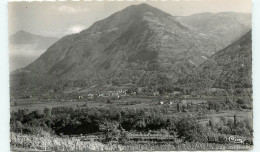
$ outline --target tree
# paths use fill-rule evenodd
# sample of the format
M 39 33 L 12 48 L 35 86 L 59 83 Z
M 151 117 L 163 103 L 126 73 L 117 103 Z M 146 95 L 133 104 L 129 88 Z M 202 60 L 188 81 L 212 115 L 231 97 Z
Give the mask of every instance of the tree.
M 159 94 L 165 94 L 166 92 L 164 88 L 163 87 L 159 87 L 157 90 L 159 91 Z
M 107 99 L 107 104 L 110 104 L 111 103 L 110 99 Z
M 237 125 L 237 115 L 235 113 L 234 118 L 234 125 Z
M 51 116 L 51 112 L 50 108 L 45 108 L 44 111 L 43 111 L 46 117 L 50 117 Z
M 227 121 L 225 117 L 224 116 L 220 116 L 220 119 L 224 126 L 227 124 Z
M 239 98 L 237 101 L 238 104 L 242 104 L 241 105 L 246 103 L 244 99 Z
M 207 142 L 207 136 L 209 132 L 209 130 L 205 127 L 198 123 L 196 119 L 193 117 L 184 117 L 178 122 L 176 126 L 177 128 L 177 135 L 185 141 L 192 142 Z
M 105 136 L 105 140 L 107 141 L 111 141 L 114 140 L 118 141 L 120 137 L 120 132 L 119 128 L 118 130 L 119 126 L 118 122 L 114 121 L 110 122 L 112 121 L 107 121 L 107 120 L 105 121 L 101 124 L 99 126 L 99 130 L 102 131 Z
M 244 121 L 246 127 L 251 133 L 252 135 L 253 131 L 253 122 L 251 118 L 246 118 Z
M 16 128 L 17 131 L 22 133 L 23 131 L 23 125 L 20 121 L 16 121 L 16 126 L 17 130 Z
M 180 103 L 178 101 L 177 106 L 177 111 L 180 112 L 181 112 L 180 107 Z

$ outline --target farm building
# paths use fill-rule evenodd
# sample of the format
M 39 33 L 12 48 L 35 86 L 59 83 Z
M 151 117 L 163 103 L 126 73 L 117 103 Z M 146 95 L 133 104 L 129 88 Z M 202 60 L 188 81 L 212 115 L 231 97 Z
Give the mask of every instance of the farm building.
M 164 101 L 160 101 L 159 104 L 162 105 L 164 104 Z
M 175 96 L 180 96 L 181 94 L 181 92 L 179 91 L 174 91 L 173 94 Z
M 159 96 L 159 91 L 155 91 L 157 92 L 153 92 L 153 96 Z

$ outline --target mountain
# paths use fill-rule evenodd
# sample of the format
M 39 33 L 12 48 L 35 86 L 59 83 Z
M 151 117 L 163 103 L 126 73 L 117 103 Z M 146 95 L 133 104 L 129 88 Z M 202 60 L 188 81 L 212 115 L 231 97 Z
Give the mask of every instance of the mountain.
M 252 41 L 251 30 L 248 33 L 241 37 L 241 38 L 224 49 L 218 52 L 205 62 L 187 77 L 179 81 L 178 84 L 183 84 L 182 87 L 200 90 L 211 88 L 231 89 L 240 88 L 252 88 Z
M 23 30 L 19 30 L 21 31 L 18 31 L 14 34 L 9 37 L 10 46 L 11 45 L 31 45 L 35 46 L 35 48 L 40 50 L 42 49 L 46 49 L 53 44 L 59 39 L 55 37 L 46 37 L 38 35 L 35 35 L 30 33 Z
M 178 17 L 177 19 L 184 24 L 191 27 L 195 28 L 199 30 L 203 33 L 213 35 L 217 38 L 215 39 L 220 39 L 222 40 L 222 44 L 227 46 L 228 45 L 232 43 L 241 37 L 251 29 L 252 16 L 248 13 L 242 13 L 226 12 L 222 12 L 220 13 L 204 13 L 196 14 L 188 16 Z
M 36 59 L 53 44 L 58 40 L 58 38 L 52 37 L 45 37 L 37 35 L 32 34 L 28 32 L 21 30 L 14 34 L 9 37 L 9 41 L 10 59 L 10 70 L 12 71 L 21 68 L 23 68 Z
M 43 54 L 36 60 L 25 68 L 11 74 L 17 85 L 19 80 L 34 76 L 30 79 L 30 84 L 37 84 L 32 81 L 40 82 L 40 78 L 45 75 L 54 77 L 58 80 L 63 82 L 67 86 L 72 83 L 73 86 L 83 87 L 98 84 L 102 85 L 107 84 L 123 84 L 130 83 L 140 85 L 148 85 L 155 86 L 164 84 L 170 82 L 175 82 L 181 77 L 187 74 L 204 62 L 213 54 L 227 46 L 223 43 L 223 39 L 194 27 L 188 26 L 177 19 L 179 18 L 145 4 L 130 6 L 100 21 L 95 22 L 91 27 L 77 34 L 69 35 L 62 38 L 54 44 Z M 21 77 L 15 79 L 15 75 L 24 75 Z M 220 24 L 222 27 L 226 24 Z

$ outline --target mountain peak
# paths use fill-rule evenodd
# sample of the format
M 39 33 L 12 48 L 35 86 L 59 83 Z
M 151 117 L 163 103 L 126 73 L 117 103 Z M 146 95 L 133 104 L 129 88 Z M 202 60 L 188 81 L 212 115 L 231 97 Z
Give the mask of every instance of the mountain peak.
M 151 12 L 155 14 L 159 14 L 161 15 L 163 14 L 168 16 L 169 14 L 157 8 L 152 6 L 145 3 L 141 3 L 143 4 L 133 5 L 132 5 L 128 7 L 121 11 L 127 10 L 136 14 L 142 15 L 147 12 L 149 12 L 147 11 Z
M 143 4 L 129 6 L 120 11 L 115 13 L 108 17 L 102 20 L 96 22 L 89 28 L 80 32 L 82 34 L 96 34 L 100 32 L 111 31 L 111 29 L 115 29 L 126 30 L 132 25 L 132 23 L 136 24 L 140 22 L 144 21 L 148 22 L 154 20 L 158 20 L 158 22 L 166 22 L 170 19 L 167 17 L 171 16 L 171 15 L 167 13 L 149 5 L 144 3 L 141 3 Z
M 143 4 L 134 5 L 132 6 L 139 7 L 148 7 L 153 8 L 153 7 L 145 3 L 141 3 Z
M 28 32 L 23 30 L 20 30 L 18 31 L 14 34 L 18 34 L 21 35 L 19 34 L 26 35 L 24 34 L 28 35 L 32 35 L 32 34 Z

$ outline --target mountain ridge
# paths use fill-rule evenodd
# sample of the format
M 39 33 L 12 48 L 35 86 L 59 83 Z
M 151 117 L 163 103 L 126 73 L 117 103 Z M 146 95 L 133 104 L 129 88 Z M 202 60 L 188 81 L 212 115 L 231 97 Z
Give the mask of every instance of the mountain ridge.
M 36 60 L 25 68 L 23 70 L 34 73 L 36 80 L 38 75 L 47 75 L 56 77 L 57 80 L 62 81 L 66 84 L 71 83 L 75 86 L 90 86 L 94 84 L 107 84 L 111 81 L 117 84 L 132 83 L 132 84 L 157 86 L 170 82 L 175 82 L 181 77 L 192 72 L 192 70 L 207 60 L 213 54 L 225 47 L 222 38 L 197 29 L 189 26 L 181 22 L 175 17 L 158 9 L 145 4 L 145 5 L 130 6 L 100 21 L 93 23 L 93 25 L 77 34 L 69 35 L 62 38 L 54 44 L 42 55 Z M 236 39 L 233 37 L 226 37 L 229 39 Z M 226 26 L 222 23 L 217 25 Z M 231 30 L 229 29 L 222 28 L 226 30 Z
M 20 30 L 15 33 L 11 35 L 10 34 L 9 41 L 10 45 L 36 45 L 37 49 L 46 49 L 51 45 L 59 39 L 55 37 L 47 37 L 39 35 L 33 34 L 29 32 L 22 30 Z
M 244 88 L 252 88 L 252 30 L 251 30 L 235 42 L 213 55 L 210 59 L 205 62 L 198 68 L 194 72 L 178 82 L 179 84 L 183 84 L 182 87 L 185 88 L 189 88 L 193 90 L 195 89 L 200 90 L 211 88 L 229 89 Z
M 47 50 L 48 47 L 55 43 L 58 39 L 59 38 L 51 37 L 46 37 L 38 35 L 33 34 L 29 32 L 22 30 L 20 30 L 15 33 L 9 36 L 9 50 L 10 68 L 9 66 L 10 71 L 12 71 L 18 69 L 23 68 L 32 62 L 40 56 L 43 52 Z

